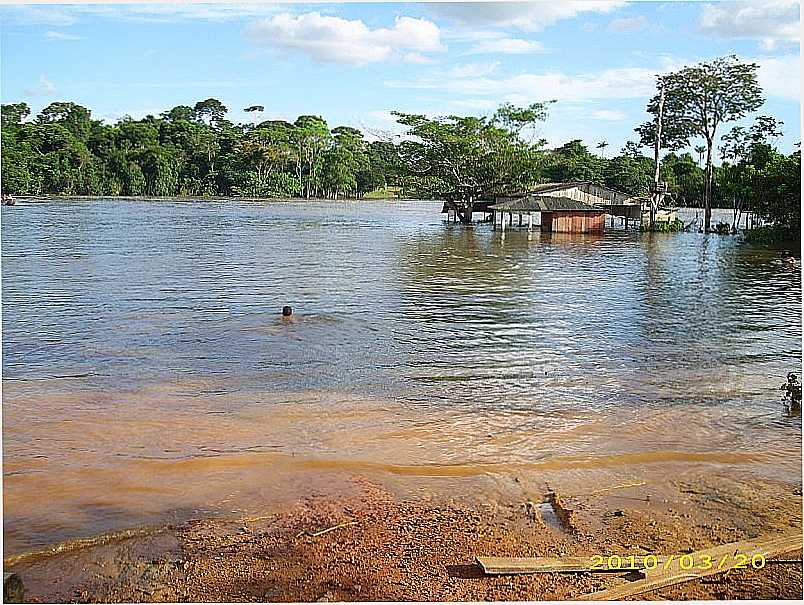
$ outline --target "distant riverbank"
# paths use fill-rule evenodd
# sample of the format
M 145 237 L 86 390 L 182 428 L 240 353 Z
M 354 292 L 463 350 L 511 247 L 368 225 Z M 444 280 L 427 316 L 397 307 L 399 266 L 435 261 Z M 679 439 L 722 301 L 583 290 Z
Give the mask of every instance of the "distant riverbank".
M 279 198 L 208 196 L 111 196 L 105 195 L 95 196 L 43 194 L 41 195 L 33 195 L 15 196 L 15 200 L 42 201 L 68 201 L 72 200 L 85 201 L 112 201 L 116 200 L 125 201 L 153 201 L 176 202 L 202 202 L 206 201 L 213 202 L 238 201 L 249 202 L 324 202 L 332 203 L 355 202 L 374 202 L 379 200 L 388 201 L 427 201 L 431 202 L 434 200 L 417 200 L 413 198 L 396 197 L 378 198 L 374 197 L 358 198 L 340 198 L 336 199 L 326 198 L 309 198 L 291 197 Z

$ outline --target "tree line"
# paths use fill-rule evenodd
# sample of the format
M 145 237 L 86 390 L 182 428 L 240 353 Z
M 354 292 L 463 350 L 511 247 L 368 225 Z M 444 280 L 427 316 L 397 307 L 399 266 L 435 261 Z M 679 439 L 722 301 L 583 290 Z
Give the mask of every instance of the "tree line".
M 19 195 L 176 196 L 219 196 L 327 198 L 358 197 L 390 188 L 404 196 L 451 201 L 465 220 L 474 200 L 523 191 L 535 183 L 555 181 L 590 181 L 635 195 L 653 195 L 656 163 L 644 150 L 664 151 L 659 166 L 659 179 L 668 186 L 673 206 L 705 206 L 708 231 L 710 207 L 733 207 L 736 218 L 746 209 L 798 233 L 800 226 L 800 151 L 787 156 L 774 147 L 782 124 L 769 116 L 758 116 L 751 127 L 737 127 L 722 135 L 718 128 L 754 113 L 763 102 L 756 76 L 757 64 L 739 62 L 736 57 L 726 57 L 657 77 L 657 96 L 648 101 L 647 110 L 652 119 L 634 130 L 637 136 L 612 157 L 604 157 L 607 141 L 599 141 L 596 154 L 577 139 L 551 150 L 536 134 L 553 101 L 522 107 L 505 104 L 490 116 L 457 116 L 435 117 L 397 112 L 394 117 L 406 132 L 400 137 L 374 132 L 370 141 L 361 130 L 347 126 L 330 127 L 322 117 L 302 114 L 295 121 L 271 120 L 237 124 L 227 119 L 228 109 L 214 97 L 137 120 L 126 117 L 110 125 L 92 117 L 89 109 L 72 102 L 53 102 L 33 118 L 26 103 L 2 105 L 2 191 Z M 265 108 L 255 104 L 244 111 L 259 113 Z M 714 166 L 715 150 L 720 152 L 723 162 Z M 689 151 L 691 144 L 701 139 L 705 142 Z

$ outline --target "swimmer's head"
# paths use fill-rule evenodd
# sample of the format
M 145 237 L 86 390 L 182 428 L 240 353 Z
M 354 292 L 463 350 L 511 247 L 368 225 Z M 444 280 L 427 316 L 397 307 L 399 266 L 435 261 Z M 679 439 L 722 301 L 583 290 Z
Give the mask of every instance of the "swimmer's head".
M 285 305 L 282 310 L 282 314 L 284 317 L 288 317 L 292 316 L 293 312 L 292 308 L 293 307 Z

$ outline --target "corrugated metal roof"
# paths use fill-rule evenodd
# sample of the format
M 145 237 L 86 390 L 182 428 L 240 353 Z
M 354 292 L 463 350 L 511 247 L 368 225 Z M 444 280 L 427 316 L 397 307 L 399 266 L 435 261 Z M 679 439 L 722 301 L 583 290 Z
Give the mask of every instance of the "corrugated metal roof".
M 534 194 L 547 193 L 547 192 L 578 187 L 591 184 L 591 181 L 571 181 L 569 182 L 549 182 L 535 185 L 529 188 L 528 192 Z
M 504 201 L 491 206 L 494 210 L 513 212 L 546 212 L 561 211 L 604 212 L 604 210 L 589 204 L 566 197 L 539 195 L 532 195 Z

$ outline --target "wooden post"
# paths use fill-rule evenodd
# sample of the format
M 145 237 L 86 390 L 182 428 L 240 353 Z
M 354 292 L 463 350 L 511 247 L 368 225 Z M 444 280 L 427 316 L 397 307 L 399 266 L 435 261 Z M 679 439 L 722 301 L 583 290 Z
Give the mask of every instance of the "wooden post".
M 529 233 L 532 232 L 533 222 L 533 218 L 531 213 L 528 213 L 528 231 Z
M 504 235 L 505 229 L 505 216 L 503 212 L 501 215 L 501 230 Z

